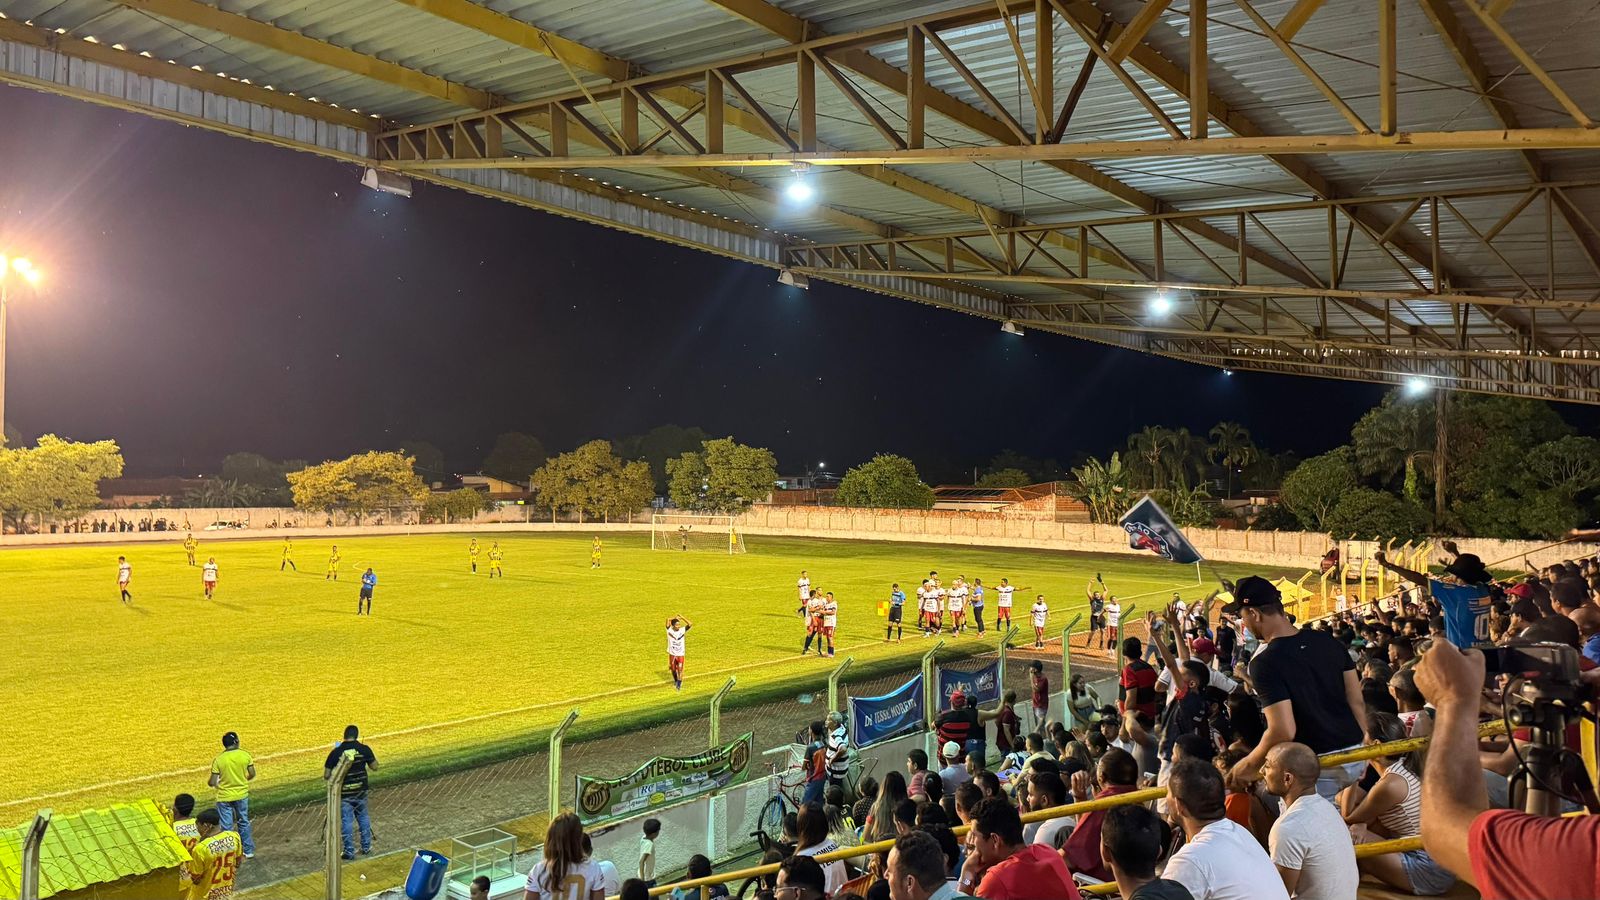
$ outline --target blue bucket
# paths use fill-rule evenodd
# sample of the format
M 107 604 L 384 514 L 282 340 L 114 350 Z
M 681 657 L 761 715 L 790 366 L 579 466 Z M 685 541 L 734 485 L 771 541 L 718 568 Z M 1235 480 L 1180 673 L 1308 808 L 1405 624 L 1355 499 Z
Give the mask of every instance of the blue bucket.
M 405 883 L 404 893 L 409 900 L 432 900 L 442 888 L 449 860 L 440 854 L 425 849 L 418 851 Z

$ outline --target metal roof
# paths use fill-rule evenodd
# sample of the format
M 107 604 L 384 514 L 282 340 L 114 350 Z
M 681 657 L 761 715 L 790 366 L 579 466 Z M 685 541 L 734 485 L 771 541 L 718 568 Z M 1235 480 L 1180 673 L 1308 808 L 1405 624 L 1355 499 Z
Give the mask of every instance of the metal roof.
M 1193 20 L 1189 3 L 1133 0 L 1000 0 L 1008 15 L 971 0 L 201 0 L 0 0 L 0 78 L 355 161 L 366 155 L 428 180 L 752 261 L 1088 339 L 1203 362 L 1385 380 L 1423 374 L 1459 387 L 1600 402 L 1593 331 L 1600 322 L 1600 143 L 1555 142 L 1532 150 L 1199 154 L 1074 157 L 1072 147 L 1115 148 L 1195 137 L 1188 88 Z M 1559 131 L 1600 112 L 1600 12 L 1583 0 L 1501 0 L 1480 18 L 1478 0 L 1424 0 L 1395 4 L 1394 126 L 1402 136 Z M 1381 18 L 1368 0 L 1212 0 L 1205 8 L 1211 140 L 1350 135 L 1383 124 Z M 754 157 L 788 153 L 814 116 L 818 159 L 835 150 L 885 154 L 883 164 L 812 168 L 821 202 L 801 209 L 780 200 L 791 173 Z M 1017 144 L 1044 150 L 1034 104 L 1040 7 L 1049 22 L 1051 119 L 1081 79 L 1081 92 L 1054 155 L 1002 159 L 961 154 Z M 663 131 L 644 153 L 700 158 L 689 141 L 710 141 L 705 92 L 712 69 L 727 76 L 721 152 L 751 161 L 620 158 L 610 149 L 637 114 L 637 142 Z M 925 148 L 948 148 L 957 161 L 918 159 L 886 142 L 882 128 L 909 137 L 910 33 L 925 34 Z M 567 172 L 524 168 L 556 144 L 551 112 L 571 119 Z M 1171 321 L 1153 323 L 1141 307 L 1158 280 L 1177 304 Z M 815 58 L 814 103 L 798 86 Z M 1103 59 L 1081 37 L 1104 27 Z M 651 104 L 682 123 L 689 140 L 669 129 Z M 1283 51 L 1250 13 L 1286 35 Z M 1139 39 L 1119 48 L 1122 32 L 1148 24 Z M 491 124 L 507 164 L 485 143 Z

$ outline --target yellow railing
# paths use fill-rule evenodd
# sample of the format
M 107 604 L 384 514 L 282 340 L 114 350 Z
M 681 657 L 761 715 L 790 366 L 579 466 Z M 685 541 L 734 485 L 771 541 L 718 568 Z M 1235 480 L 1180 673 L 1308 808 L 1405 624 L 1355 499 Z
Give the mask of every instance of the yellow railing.
M 1136 790 L 1114 796 L 1068 804 L 1022 814 L 1021 821 L 1026 824 L 1117 807 L 1160 800 L 1168 795 L 1164 786 Z M 1363 747 L 1357 750 L 1320 756 L 1318 761 L 1325 768 L 1387 756 L 1404 754 L 1426 747 L 1430 740 L 1429 735 Z M 774 863 L 658 886 L 650 890 L 651 897 L 665 895 L 676 889 L 700 889 L 701 900 L 709 900 L 709 888 L 713 885 L 741 881 L 752 877 L 776 873 L 780 865 Z M 850 859 L 888 852 L 895 842 L 891 839 L 844 848 L 815 856 L 819 863 Z M 1421 848 L 1421 837 L 1415 836 L 1356 846 L 1357 857 L 1409 851 Z M 1503 734 L 1507 729 L 1503 719 L 1480 724 L 1479 737 Z M 1110 893 L 1116 889 L 1114 884 L 1088 888 L 1091 893 Z M 966 834 L 968 826 L 957 826 L 953 830 L 958 837 Z

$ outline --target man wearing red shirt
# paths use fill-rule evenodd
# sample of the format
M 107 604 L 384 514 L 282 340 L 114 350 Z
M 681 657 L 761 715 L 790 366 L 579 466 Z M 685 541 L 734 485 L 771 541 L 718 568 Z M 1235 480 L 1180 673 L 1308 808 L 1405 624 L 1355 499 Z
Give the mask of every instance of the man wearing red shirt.
M 1084 873 L 1103 881 L 1111 880 L 1112 874 L 1105 864 L 1101 852 L 1101 826 L 1106 814 L 1105 809 L 1080 814 L 1077 824 L 1062 846 L 1060 854 L 1071 870 Z M 1132 755 L 1118 748 L 1109 748 L 1098 763 L 1099 783 L 1105 786 L 1091 799 L 1102 799 L 1136 790 L 1139 771 L 1138 764 Z M 1074 773 L 1070 802 L 1089 801 L 1088 772 Z
M 1477 887 L 1483 900 L 1600 897 L 1600 815 L 1571 818 L 1536 817 L 1514 810 L 1490 810 L 1476 751 L 1479 698 L 1485 675 L 1485 660 L 1477 650 L 1460 650 L 1443 637 L 1436 637 L 1416 669 L 1416 685 L 1437 712 L 1422 794 L 1422 834 L 1424 847 L 1435 860 Z M 1593 683 L 1598 669 L 1583 675 L 1584 680 Z
M 1141 660 L 1143 645 L 1138 637 L 1129 637 L 1123 641 L 1122 648 L 1125 664 L 1120 675 L 1118 713 L 1131 709 L 1141 712 L 1153 720 L 1157 714 L 1157 707 L 1155 687 L 1159 673 L 1152 667 Z
M 972 808 L 972 833 L 969 839 L 973 849 L 964 865 L 958 890 L 989 900 L 1076 900 L 1078 893 L 1071 875 L 1060 855 L 1049 846 L 1024 842 L 1020 813 L 1003 798 L 986 798 Z

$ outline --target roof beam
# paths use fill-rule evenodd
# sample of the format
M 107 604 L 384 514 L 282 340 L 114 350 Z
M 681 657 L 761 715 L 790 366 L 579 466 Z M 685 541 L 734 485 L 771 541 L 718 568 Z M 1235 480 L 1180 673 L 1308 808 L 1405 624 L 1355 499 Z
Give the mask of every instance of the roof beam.
M 464 107 L 483 110 L 494 107 L 501 101 L 491 93 L 316 39 L 194 0 L 111 0 L 118 5 L 151 14 L 176 22 L 206 29 L 315 63 L 355 74 Z
M 1291 40 L 1314 14 L 1318 10 L 1323 6 L 1326 0 L 1299 0 L 1280 21 L 1276 29 L 1277 34 L 1286 40 Z
M 558 60 L 613 81 L 627 80 L 633 72 L 628 62 L 468 0 L 394 0 L 399 3 L 477 31 L 506 42 Z
M 706 0 L 712 5 L 722 9 L 747 22 L 782 38 L 791 44 L 799 43 L 816 34 L 806 20 L 793 15 L 762 0 Z
M 1171 0 L 1147 0 L 1108 50 L 1109 61 L 1119 63 L 1126 59 L 1131 49 L 1142 41 L 1150 29 L 1154 26 L 1170 4 Z

